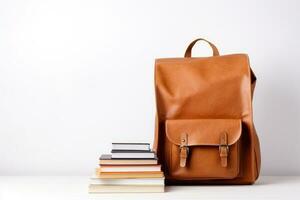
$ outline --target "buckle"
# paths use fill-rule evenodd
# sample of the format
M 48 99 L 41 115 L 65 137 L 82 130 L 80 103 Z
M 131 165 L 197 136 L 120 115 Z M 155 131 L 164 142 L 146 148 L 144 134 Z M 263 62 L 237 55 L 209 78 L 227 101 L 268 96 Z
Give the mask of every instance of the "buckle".
M 186 165 L 187 160 L 189 152 L 188 141 L 188 135 L 186 134 L 182 134 L 181 137 L 181 143 L 179 147 L 180 149 L 180 167 L 185 167 Z
M 220 144 L 219 147 L 219 152 L 221 153 L 222 150 L 221 149 L 222 147 L 226 148 L 226 152 L 229 153 L 229 146 L 225 144 Z
M 189 152 L 189 147 L 186 145 L 180 145 L 180 150 L 181 152 L 182 148 L 186 148 L 187 154 L 188 156 Z

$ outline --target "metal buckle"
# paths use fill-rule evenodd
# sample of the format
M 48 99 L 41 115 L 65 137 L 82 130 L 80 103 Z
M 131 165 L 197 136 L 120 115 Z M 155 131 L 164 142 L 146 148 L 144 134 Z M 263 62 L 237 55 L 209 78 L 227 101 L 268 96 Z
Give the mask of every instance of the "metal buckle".
M 222 144 L 220 145 L 219 146 L 219 151 L 221 154 L 221 148 L 224 147 L 226 148 L 227 153 L 229 153 L 229 146 L 227 145 Z
M 188 156 L 189 152 L 189 147 L 186 145 L 180 145 L 180 152 L 182 148 L 186 148 L 187 154 Z

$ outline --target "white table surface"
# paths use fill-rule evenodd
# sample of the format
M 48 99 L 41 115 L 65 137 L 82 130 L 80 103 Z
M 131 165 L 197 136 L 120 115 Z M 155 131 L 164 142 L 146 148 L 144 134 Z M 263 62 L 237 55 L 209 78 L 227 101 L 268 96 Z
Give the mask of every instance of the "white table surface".
M 161 200 L 166 199 L 174 200 L 179 199 L 263 199 L 300 199 L 299 193 L 300 191 L 300 176 L 263 176 L 257 181 L 255 185 L 239 186 L 172 186 L 166 187 L 166 193 L 133 193 L 111 194 L 88 194 L 87 189 L 88 187 L 89 177 L 77 176 L 0 176 L 0 200 L 30 199 L 35 200 L 56 199 L 62 199 L 66 200 L 71 199 L 103 199 L 107 200 L 112 199 L 120 199 L 124 200 L 128 199 L 132 200 L 136 199 L 141 200 L 153 200 L 157 199 Z

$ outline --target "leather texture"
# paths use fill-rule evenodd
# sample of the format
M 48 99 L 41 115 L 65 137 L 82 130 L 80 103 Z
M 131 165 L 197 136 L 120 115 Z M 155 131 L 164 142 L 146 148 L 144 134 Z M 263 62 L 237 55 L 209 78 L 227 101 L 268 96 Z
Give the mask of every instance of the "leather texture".
M 157 112 L 156 119 L 154 144 L 153 148 L 157 153 L 164 170 L 167 184 L 253 184 L 258 177 L 260 172 L 260 145 L 253 122 L 252 104 L 253 94 L 256 82 L 256 78 L 250 67 L 247 54 L 220 55 L 215 45 L 204 39 L 200 38 L 193 41 L 187 48 L 183 58 L 161 58 L 155 60 L 155 85 Z M 207 42 L 212 49 L 213 57 L 191 57 L 192 49 L 196 42 L 201 40 Z

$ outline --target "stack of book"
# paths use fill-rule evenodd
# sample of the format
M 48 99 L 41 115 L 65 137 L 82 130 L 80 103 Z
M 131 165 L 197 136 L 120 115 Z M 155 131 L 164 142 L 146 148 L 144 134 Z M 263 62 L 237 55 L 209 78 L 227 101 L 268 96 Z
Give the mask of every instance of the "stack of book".
M 131 192 L 164 192 L 164 175 L 158 162 L 155 152 L 151 151 L 149 143 L 112 143 L 112 147 L 111 154 L 102 154 L 99 160 L 99 166 L 96 170 L 95 176 L 91 178 L 89 188 L 89 193 Z

